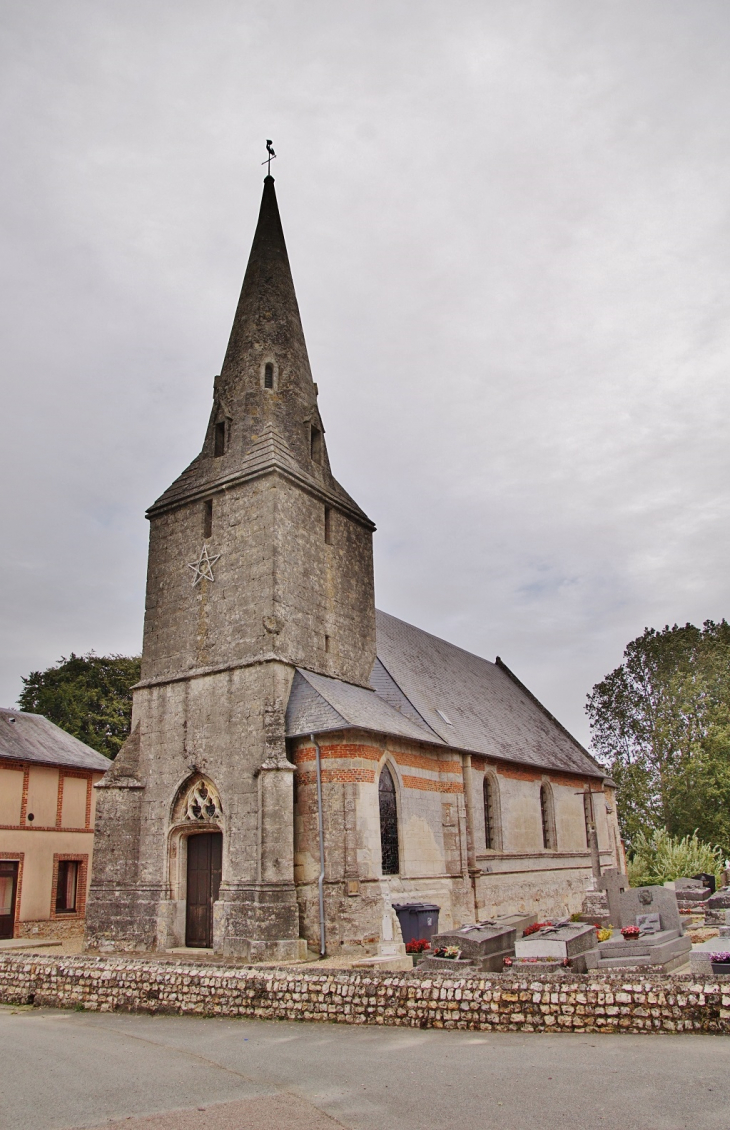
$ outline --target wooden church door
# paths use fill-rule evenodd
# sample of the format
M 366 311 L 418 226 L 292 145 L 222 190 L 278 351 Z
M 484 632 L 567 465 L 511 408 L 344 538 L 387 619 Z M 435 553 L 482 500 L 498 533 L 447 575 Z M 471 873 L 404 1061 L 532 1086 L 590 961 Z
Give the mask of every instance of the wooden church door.
M 186 946 L 209 948 L 213 941 L 213 904 L 218 898 L 221 880 L 222 854 L 222 834 L 218 832 L 193 834 L 187 841 L 187 895 L 186 918 Z

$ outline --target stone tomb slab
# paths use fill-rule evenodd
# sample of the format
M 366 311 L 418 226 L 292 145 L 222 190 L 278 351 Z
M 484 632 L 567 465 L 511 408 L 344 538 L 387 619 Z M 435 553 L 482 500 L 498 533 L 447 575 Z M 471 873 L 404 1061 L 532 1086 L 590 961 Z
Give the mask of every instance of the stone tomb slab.
M 585 967 L 583 955 L 595 946 L 596 938 L 595 929 L 592 925 L 572 922 L 550 927 L 545 927 L 526 938 L 519 939 L 515 945 L 515 958 L 520 959 L 532 959 L 550 958 L 561 964 L 567 959 L 576 972 L 582 972 Z
M 721 889 L 707 899 L 705 906 L 705 921 L 707 925 L 716 925 L 725 924 L 725 914 L 726 910 L 730 910 L 730 887 L 721 888 Z
M 650 886 L 630 889 L 621 893 L 621 916 L 625 925 L 638 925 L 643 932 L 638 939 L 625 939 L 618 933 L 608 941 L 600 943 L 585 956 L 587 969 L 603 970 L 649 966 L 658 972 L 669 973 L 687 963 L 692 947 L 691 939 L 684 935 L 675 891 L 664 887 Z
M 478 924 L 465 926 L 438 934 L 431 939 L 432 949 L 448 946 L 458 947 L 461 952 L 460 964 L 464 961 L 469 962 L 471 966 L 485 972 L 502 971 L 504 957 L 514 955 L 516 932 L 514 926 L 506 926 L 493 923 L 482 922 Z M 446 965 L 454 965 L 453 959 L 431 956 L 419 962 L 419 968 L 426 970 L 440 968 Z
M 493 924 L 481 923 L 474 925 L 469 925 L 441 933 L 432 938 L 432 948 L 443 946 L 458 946 L 464 959 L 477 959 L 490 956 L 495 953 L 514 950 L 516 934 L 515 928 Z

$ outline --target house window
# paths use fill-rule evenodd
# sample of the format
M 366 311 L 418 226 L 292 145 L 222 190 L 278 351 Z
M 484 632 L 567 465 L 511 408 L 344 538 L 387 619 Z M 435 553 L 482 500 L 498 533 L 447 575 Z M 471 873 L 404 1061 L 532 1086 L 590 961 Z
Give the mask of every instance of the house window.
M 208 539 L 212 537 L 213 511 L 213 500 L 209 499 L 204 502 L 204 528 L 203 533 L 204 539 Z
M 486 849 L 490 849 L 494 848 L 494 817 L 493 790 L 492 785 L 488 777 L 484 777 L 483 786 L 484 812 L 485 840 L 485 845 Z
M 56 894 L 56 913 L 75 913 L 77 908 L 79 866 L 79 860 L 60 860 L 58 864 L 58 872 Z
M 324 510 L 324 538 L 325 544 L 332 544 L 331 513 L 331 508 L 325 505 Z
M 379 795 L 380 829 L 381 841 L 382 875 L 395 875 L 399 873 L 399 854 L 397 810 L 395 785 L 388 766 L 384 765 L 380 775 L 378 791 Z
M 552 809 L 552 799 L 547 785 L 543 784 L 540 789 L 540 799 L 542 830 L 543 849 L 548 850 L 554 850 L 555 845 L 553 832 Z
M 266 362 L 264 370 L 264 388 L 269 389 L 274 389 L 274 367 L 272 362 Z
M 322 458 L 322 433 L 320 429 L 312 425 L 310 432 L 310 453 L 312 461 L 317 464 L 321 464 Z
M 214 441 L 214 456 L 219 457 L 224 455 L 226 450 L 226 421 L 222 420 L 215 424 Z

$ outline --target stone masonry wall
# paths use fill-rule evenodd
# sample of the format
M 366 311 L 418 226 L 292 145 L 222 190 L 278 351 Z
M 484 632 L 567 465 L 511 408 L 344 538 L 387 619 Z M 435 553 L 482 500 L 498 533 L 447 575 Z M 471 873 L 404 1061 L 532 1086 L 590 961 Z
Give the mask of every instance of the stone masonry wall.
M 445 975 L 280 968 L 257 968 L 117 957 L 23 955 L 0 956 L 0 1001 L 7 1004 L 28 1004 L 105 1011 L 119 1010 L 182 1014 L 240 1016 L 273 1019 L 501 1031 L 588 1031 L 598 1033 L 700 1032 L 730 1034 L 730 977 L 712 977 L 558 973 L 533 979 L 507 974 L 462 978 Z

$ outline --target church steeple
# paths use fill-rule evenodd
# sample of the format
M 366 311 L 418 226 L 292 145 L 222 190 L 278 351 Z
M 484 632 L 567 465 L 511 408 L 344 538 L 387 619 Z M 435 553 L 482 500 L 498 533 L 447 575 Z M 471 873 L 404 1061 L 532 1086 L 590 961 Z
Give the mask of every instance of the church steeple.
M 332 476 L 279 212 L 272 177 L 266 176 L 258 221 L 221 373 L 215 380 L 213 408 L 200 454 L 147 512 L 151 522 L 148 598 L 143 655 L 143 678 L 166 677 L 172 673 L 268 659 L 366 685 L 375 659 L 375 629 L 372 560 L 372 522 Z
M 201 454 L 151 508 L 149 515 L 215 488 L 216 484 L 275 463 L 311 480 L 313 486 L 373 528 L 366 516 L 332 476 L 324 436 L 324 428 L 317 404 L 317 387 L 313 380 L 272 175 L 266 175 L 257 225 L 220 375 L 215 380 L 212 410 Z
M 258 221 L 220 379 L 222 389 L 247 382 L 261 366 L 263 359 L 270 354 L 281 377 L 281 369 L 286 366 L 288 383 L 293 384 L 298 394 L 309 400 L 313 399 L 314 391 L 304 335 L 277 202 L 273 177 L 269 175 L 265 179 Z
M 325 479 L 329 473 L 321 419 L 317 407 L 317 391 L 313 381 L 272 175 L 265 178 L 258 221 L 220 377 L 216 383 L 216 398 L 231 415 L 231 440 L 242 452 L 270 425 L 284 438 L 294 457 L 307 471 L 322 467 Z

